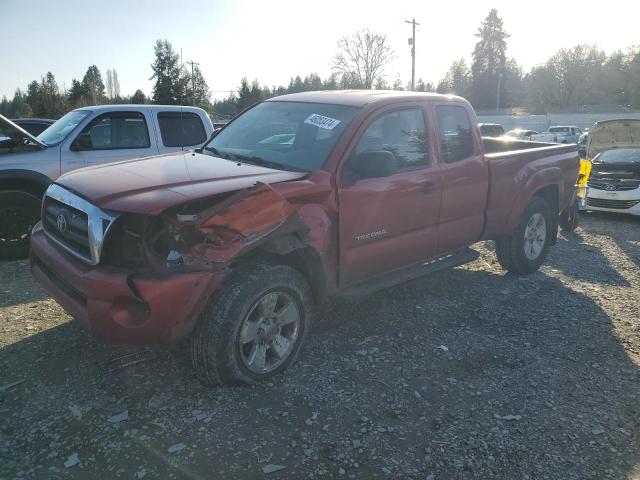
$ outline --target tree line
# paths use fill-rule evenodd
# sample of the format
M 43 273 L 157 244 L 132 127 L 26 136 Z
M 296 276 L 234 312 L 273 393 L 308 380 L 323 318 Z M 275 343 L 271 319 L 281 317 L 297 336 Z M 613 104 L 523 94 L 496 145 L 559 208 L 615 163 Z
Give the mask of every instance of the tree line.
M 117 69 L 106 70 L 106 85 L 99 68 L 95 65 L 89 66 L 81 80 L 74 78 L 69 88 L 60 88 L 52 72 L 48 72 L 39 80 L 34 80 L 28 84 L 26 92 L 18 88 L 10 101 L 5 95 L 0 102 L 0 114 L 12 118 L 40 117 L 56 119 L 75 108 L 92 105 L 111 104 L 142 104 L 149 103 L 169 105 L 191 105 L 200 107 L 210 112 L 213 110 L 209 88 L 199 68 L 194 65 L 193 71 L 188 71 L 180 62 L 179 56 L 167 40 L 157 40 L 154 46 L 155 59 L 151 65 L 152 73 L 151 79 L 155 80 L 152 95 L 148 98 L 140 88 L 131 95 L 121 95 Z
M 117 70 L 109 69 L 106 73 L 106 86 L 97 65 L 90 65 L 81 80 L 73 79 L 70 88 L 60 88 L 51 72 L 28 84 L 26 91 L 17 90 L 12 100 L 3 97 L 0 103 L 0 114 L 11 117 L 37 116 L 57 118 L 71 109 L 81 106 L 108 103 L 148 103 L 198 106 L 220 118 L 229 118 L 250 105 L 273 96 L 304 91 L 365 88 L 405 90 L 411 88 L 398 77 L 391 83 L 385 75 L 385 70 L 395 55 L 385 35 L 363 30 L 340 39 L 331 66 L 332 73 L 325 79 L 314 73 L 292 77 L 287 85 L 269 86 L 242 77 L 238 87 L 225 98 L 211 102 L 211 92 L 197 64 L 191 64 L 191 69 L 186 68 L 168 40 L 157 40 L 154 46 L 154 60 L 151 66 L 154 87 L 149 98 L 139 88 L 132 96 L 121 96 Z M 497 11 L 493 8 L 479 26 L 469 64 L 464 58 L 454 61 L 442 79 L 434 85 L 419 78 L 414 90 L 460 95 L 468 99 L 478 110 L 522 108 L 532 113 L 546 113 L 569 109 L 580 111 L 584 105 L 606 105 L 629 109 L 640 109 L 640 46 L 631 47 L 625 52 L 619 50 L 609 55 L 595 45 L 581 45 L 559 50 L 544 63 L 536 66 L 526 73 L 516 60 L 507 56 L 509 35 Z

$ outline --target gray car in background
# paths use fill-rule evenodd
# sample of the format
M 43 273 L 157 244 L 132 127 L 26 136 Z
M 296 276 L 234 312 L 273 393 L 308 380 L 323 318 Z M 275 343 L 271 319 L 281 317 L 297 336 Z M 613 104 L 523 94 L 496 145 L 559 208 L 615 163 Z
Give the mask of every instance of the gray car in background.
M 36 137 L 30 134 L 24 129 L 0 115 L 0 259 L 22 258 L 28 253 L 30 231 L 40 218 L 40 200 L 48 185 L 59 176 L 72 170 L 88 166 L 197 148 L 206 142 L 213 132 L 213 126 L 205 110 L 194 107 L 150 105 L 103 105 L 76 109 L 69 112 Z

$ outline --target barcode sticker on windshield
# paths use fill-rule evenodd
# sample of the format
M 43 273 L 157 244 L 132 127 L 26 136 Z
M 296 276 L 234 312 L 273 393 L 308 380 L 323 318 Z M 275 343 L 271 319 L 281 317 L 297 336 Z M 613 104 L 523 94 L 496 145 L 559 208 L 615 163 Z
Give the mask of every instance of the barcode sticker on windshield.
M 340 122 L 340 120 L 335 119 L 317 114 L 311 114 L 303 123 L 313 125 L 326 130 L 331 130 L 337 126 Z

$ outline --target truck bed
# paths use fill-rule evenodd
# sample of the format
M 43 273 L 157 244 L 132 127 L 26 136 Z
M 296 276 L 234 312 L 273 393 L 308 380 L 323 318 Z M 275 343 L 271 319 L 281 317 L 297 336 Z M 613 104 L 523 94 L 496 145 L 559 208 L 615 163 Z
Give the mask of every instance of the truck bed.
M 489 192 L 487 202 L 485 226 L 483 239 L 494 239 L 513 230 L 517 226 L 518 217 L 511 212 L 522 212 L 525 206 L 521 204 L 527 201 L 525 193 L 549 185 L 550 179 L 558 179 L 558 172 L 563 180 L 557 188 L 559 212 L 563 211 L 568 205 L 572 197 L 579 169 L 579 157 L 576 145 L 556 144 L 516 140 L 505 140 L 489 138 L 483 138 L 489 172 Z

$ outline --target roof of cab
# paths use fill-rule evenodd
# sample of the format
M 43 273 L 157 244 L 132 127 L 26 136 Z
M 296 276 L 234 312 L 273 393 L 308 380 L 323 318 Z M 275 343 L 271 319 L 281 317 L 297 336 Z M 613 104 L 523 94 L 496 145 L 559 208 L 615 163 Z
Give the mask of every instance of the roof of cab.
M 363 107 L 375 103 L 383 103 L 427 99 L 435 99 L 464 100 L 460 97 L 433 93 L 387 90 L 327 90 L 323 91 L 314 91 L 289 94 L 271 98 L 266 101 L 284 101 L 314 103 L 321 103 L 359 107 Z
M 89 110 L 93 112 L 121 110 L 139 109 L 143 110 L 150 109 L 159 109 L 173 111 L 171 110 L 180 111 L 203 111 L 200 108 L 191 106 L 169 105 L 143 104 L 108 104 L 102 105 L 81 107 L 74 110 L 77 111 Z

